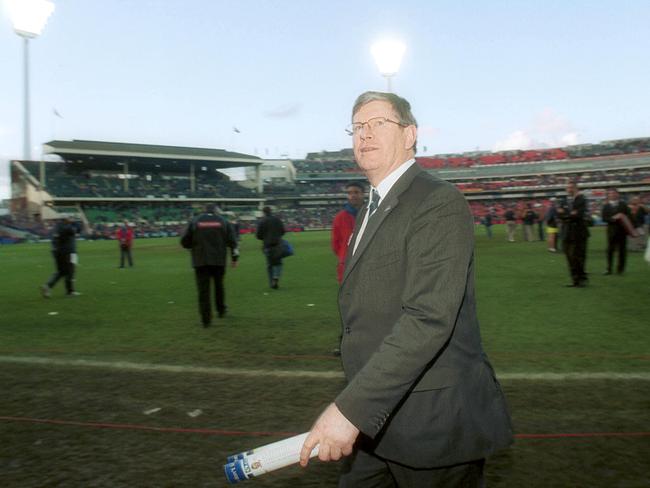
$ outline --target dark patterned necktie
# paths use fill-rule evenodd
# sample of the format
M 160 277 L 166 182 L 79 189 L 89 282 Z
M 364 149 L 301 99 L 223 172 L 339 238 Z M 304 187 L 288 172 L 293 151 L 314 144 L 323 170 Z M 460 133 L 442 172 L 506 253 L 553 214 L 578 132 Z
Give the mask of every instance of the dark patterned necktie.
M 369 217 L 373 215 L 377 209 L 380 201 L 380 197 L 377 191 L 373 188 L 371 190 L 371 197 L 369 205 Z

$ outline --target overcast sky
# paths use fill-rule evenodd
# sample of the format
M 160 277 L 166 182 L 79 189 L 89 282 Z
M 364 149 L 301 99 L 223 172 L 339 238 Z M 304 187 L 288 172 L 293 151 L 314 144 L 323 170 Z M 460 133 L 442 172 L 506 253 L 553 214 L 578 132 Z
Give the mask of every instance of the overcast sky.
M 650 135 L 650 0 L 443 1 L 439 0 L 344 1 L 332 0 L 55 0 L 56 8 L 40 38 L 30 41 L 32 157 L 40 157 L 42 143 L 54 139 L 79 139 L 218 148 L 269 157 L 303 158 L 309 151 L 338 150 L 352 145 L 345 131 L 354 98 L 366 89 L 383 90 L 386 86 L 370 54 L 371 43 L 387 36 L 401 39 L 408 45 L 400 71 L 393 80 L 394 91 L 410 100 L 420 127 L 419 154 L 556 146 Z M 8 198 L 8 159 L 22 157 L 23 47 L 3 7 L 0 28 L 0 198 Z

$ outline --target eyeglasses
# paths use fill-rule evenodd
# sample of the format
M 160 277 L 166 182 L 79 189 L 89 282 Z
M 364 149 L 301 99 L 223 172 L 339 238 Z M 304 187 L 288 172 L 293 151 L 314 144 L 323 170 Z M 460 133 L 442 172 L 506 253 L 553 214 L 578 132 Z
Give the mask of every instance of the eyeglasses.
M 349 125 L 345 129 L 347 134 L 351 136 L 356 136 L 360 134 L 364 126 L 367 126 L 367 130 L 371 130 L 373 133 L 382 131 L 387 128 L 389 123 L 395 124 L 401 127 L 406 127 L 409 125 L 394 121 L 389 119 L 385 117 L 374 117 L 365 122 L 356 122 Z

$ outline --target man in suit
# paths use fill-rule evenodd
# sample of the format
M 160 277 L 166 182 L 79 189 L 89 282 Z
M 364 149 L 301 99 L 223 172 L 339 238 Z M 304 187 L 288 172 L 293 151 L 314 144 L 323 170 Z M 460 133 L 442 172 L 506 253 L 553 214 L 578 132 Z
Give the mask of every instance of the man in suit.
M 587 243 L 589 235 L 587 220 L 589 217 L 587 210 L 587 203 L 585 197 L 580 193 L 576 182 L 571 181 L 566 185 L 567 196 L 558 209 L 558 216 L 563 221 L 562 230 L 562 239 L 564 252 L 568 262 L 572 283 L 567 285 L 569 287 L 586 287 L 587 277 L 585 270 Z
M 301 465 L 307 465 L 309 453 L 318 444 L 321 461 L 337 460 L 346 455 L 338 487 L 431 487 L 482 486 L 485 457 L 512 442 L 512 429 L 503 393 L 482 348 L 475 304 L 472 215 L 462 194 L 452 185 L 420 169 L 414 159 L 418 129 L 407 100 L 391 93 L 367 92 L 356 99 L 350 129 L 356 161 L 372 185 L 368 204 L 359 214 L 350 243 L 339 298 L 342 328 L 341 356 L 348 384 L 314 423 L 301 451 Z
M 607 191 L 608 199 L 602 209 L 602 220 L 607 223 L 607 268 L 604 274 L 608 276 L 612 274 L 614 252 L 618 252 L 618 260 L 617 273 L 622 274 L 625 268 L 627 247 L 627 232 L 621 219 L 623 215 L 629 219 L 631 215 L 628 205 L 624 202 L 620 200 L 618 191 L 614 188 Z

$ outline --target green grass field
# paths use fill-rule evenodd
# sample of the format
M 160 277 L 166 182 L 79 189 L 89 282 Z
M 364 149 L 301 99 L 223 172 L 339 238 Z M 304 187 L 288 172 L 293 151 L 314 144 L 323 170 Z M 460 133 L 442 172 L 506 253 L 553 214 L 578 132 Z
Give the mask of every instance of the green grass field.
M 0 485 L 10 487 L 226 487 L 221 467 L 228 455 L 308 430 L 313 420 L 342 387 L 340 363 L 331 353 L 339 333 L 334 260 L 327 231 L 289 235 L 297 255 L 286 260 L 280 291 L 268 289 L 260 246 L 251 236 L 243 237 L 241 265 L 226 272 L 227 317 L 208 329 L 200 327 L 193 274 L 188 256 L 175 239 L 137 240 L 134 247 L 135 268 L 119 270 L 116 242 L 80 242 L 77 287 L 82 296 L 65 298 L 61 282 L 47 301 L 37 290 L 54 270 L 48 244 L 0 246 L 2 277 L 0 284 Z M 624 276 L 601 276 L 605 263 L 603 229 L 593 229 L 588 258 L 589 286 L 583 289 L 564 288 L 569 281 L 564 255 L 547 253 L 545 243 L 506 242 L 499 227 L 490 241 L 477 229 L 477 273 L 478 307 L 484 345 L 506 390 L 518 438 L 512 448 L 490 459 L 486 473 L 489 487 L 650 487 L 650 412 L 649 267 L 638 253 L 628 255 L 628 270 Z M 252 487 L 336 487 L 337 465 L 314 462 L 306 471 L 294 466 L 247 482 Z

